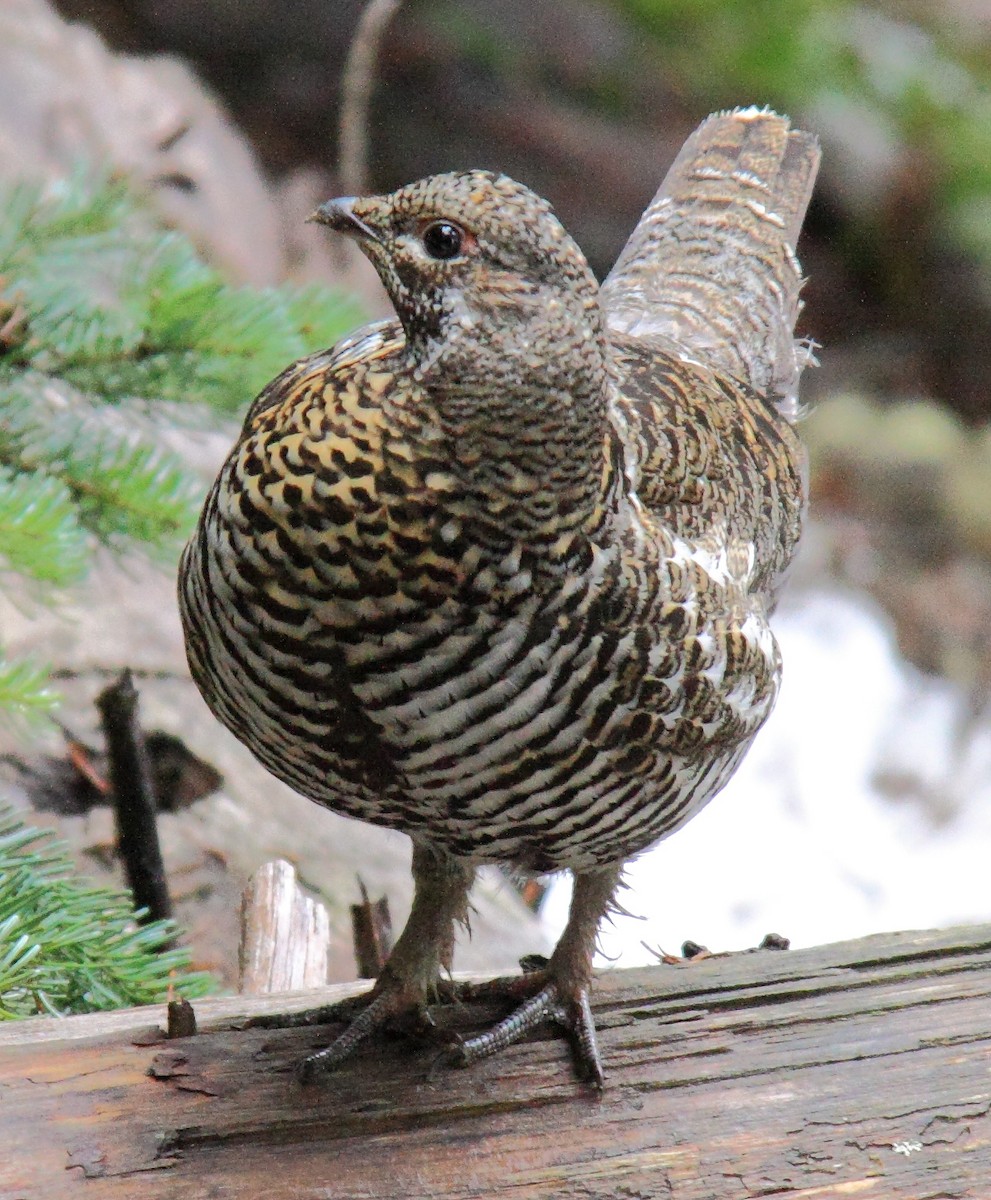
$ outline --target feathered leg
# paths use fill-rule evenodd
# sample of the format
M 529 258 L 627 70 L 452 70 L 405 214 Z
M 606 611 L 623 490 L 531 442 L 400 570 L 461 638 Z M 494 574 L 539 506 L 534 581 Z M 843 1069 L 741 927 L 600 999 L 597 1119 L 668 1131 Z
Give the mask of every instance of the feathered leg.
M 307 1057 L 300 1066 L 304 1080 L 334 1068 L 349 1056 L 366 1037 L 398 1019 L 424 1025 L 428 1023 L 427 1006 L 436 991 L 441 970 L 450 970 L 456 923 L 466 923 L 468 914 L 468 896 L 475 870 L 467 863 L 428 846 L 414 842 L 412 867 L 415 889 L 412 909 L 408 920 L 368 998 L 369 1002 L 342 1035 L 324 1049 Z
M 491 1055 L 514 1042 L 548 1018 L 563 1024 L 573 1038 L 575 1056 L 580 1074 L 597 1087 L 602 1088 L 604 1077 L 589 1000 L 593 958 L 598 927 L 609 907 L 620 879 L 622 863 L 602 869 L 576 873 L 568 922 L 546 968 L 528 975 L 517 981 L 507 981 L 507 991 L 519 993 L 521 983 L 535 993 L 506 1018 L 484 1033 L 462 1042 L 452 1056 L 458 1064 L 466 1066 Z

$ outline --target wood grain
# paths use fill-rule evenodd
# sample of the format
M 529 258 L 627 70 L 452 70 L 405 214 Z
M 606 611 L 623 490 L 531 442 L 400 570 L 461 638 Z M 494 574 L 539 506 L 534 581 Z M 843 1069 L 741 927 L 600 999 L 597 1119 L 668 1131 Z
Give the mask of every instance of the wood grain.
M 299 884 L 295 868 L 285 860 L 277 859 L 261 865 L 249 882 L 242 897 L 241 934 L 239 953 L 240 992 L 254 994 L 275 993 L 317 987 L 327 982 L 330 941 L 330 923 L 326 906 L 307 895 Z
M 566 1046 L 546 1033 L 468 1071 L 434 1070 L 436 1051 L 394 1040 L 366 1050 L 322 1085 L 303 1088 L 292 1079 L 293 1063 L 328 1036 L 328 1029 L 231 1028 L 244 1014 L 302 1009 L 330 992 L 198 1002 L 199 1035 L 169 1042 L 154 1033 L 164 1014 L 148 1009 L 58 1021 L 26 1021 L 0 1029 L 0 1198 L 14 1200 L 85 1195 L 88 1200 L 235 1197 L 281 1200 L 505 1197 L 509 1200 L 585 1197 L 676 1197 L 680 1200 L 738 1200 L 745 1197 L 867 1197 L 883 1200 L 989 1200 L 991 1190 L 991 926 L 926 933 L 884 935 L 815 949 L 716 957 L 686 965 L 601 973 L 593 997 L 609 1076 L 601 1099 L 573 1082 Z M 492 1013 L 475 1004 L 439 1013 L 440 1024 L 474 1029 Z

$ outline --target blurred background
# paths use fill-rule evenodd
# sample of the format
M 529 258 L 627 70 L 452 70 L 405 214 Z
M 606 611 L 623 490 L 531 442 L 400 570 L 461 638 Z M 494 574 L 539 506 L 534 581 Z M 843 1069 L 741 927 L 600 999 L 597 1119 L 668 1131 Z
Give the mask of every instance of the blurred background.
M 786 663 L 780 705 L 736 779 L 691 826 L 634 865 L 624 903 L 636 919 L 618 918 L 602 944 L 605 957 L 630 966 L 692 938 L 718 950 L 755 944 L 772 928 L 802 945 L 877 931 L 991 919 L 991 398 L 991 5 L 984 0 L 797 0 L 406 0 L 384 38 L 372 107 L 368 150 L 377 191 L 434 171 L 483 166 L 506 171 L 548 197 L 599 273 L 605 274 L 685 138 L 710 110 L 767 103 L 821 137 L 824 163 L 798 252 L 808 279 L 799 330 L 822 347 L 802 386 L 812 413 L 801 426 L 812 456 L 811 524 L 776 624 Z M 8 0 L 0 16 L 0 181 L 64 177 L 81 158 L 133 179 L 160 221 L 182 230 L 231 284 L 331 283 L 373 316 L 387 308 L 366 264 L 301 222 L 312 207 L 338 191 L 335 169 L 341 70 L 362 6 L 349 0 Z M 7 652 L 38 654 L 55 667 L 63 721 L 79 737 L 92 736 L 91 698 L 110 668 L 138 667 L 147 716 L 224 773 L 224 788 L 165 821 L 166 854 L 199 961 L 229 978 L 235 899 L 247 871 L 276 852 L 290 857 L 338 915 L 353 896 L 355 862 L 372 887 L 388 890 L 399 922 L 408 893 L 404 840 L 328 818 L 275 785 L 206 717 L 184 677 L 168 568 L 118 556 L 98 555 L 87 580 L 52 604 L 27 603 L 13 584 L 0 631 Z M 506 883 L 490 878 L 464 966 L 502 967 L 561 926 L 568 885 L 552 885 L 538 926 Z M 115 871 L 105 809 L 78 816 L 45 812 L 90 869 Z M 215 467 L 233 426 L 222 418 L 162 434 L 205 479 Z M 33 804 L 28 743 L 10 734 L 5 788 L 19 805 Z M 57 758 L 59 737 L 34 731 L 30 744 Z M 354 969 L 342 950 L 340 977 Z

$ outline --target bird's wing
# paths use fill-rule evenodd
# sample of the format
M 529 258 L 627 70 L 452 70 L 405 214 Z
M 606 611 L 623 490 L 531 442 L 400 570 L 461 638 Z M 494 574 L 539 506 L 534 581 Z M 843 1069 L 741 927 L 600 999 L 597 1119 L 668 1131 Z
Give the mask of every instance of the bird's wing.
M 797 415 L 797 386 L 800 373 L 810 356 L 807 347 L 793 340 L 802 280 L 794 249 L 818 169 L 820 154 L 815 136 L 791 128 L 787 119 L 765 109 L 749 108 L 713 115 L 688 139 L 603 285 L 600 293 L 610 329 L 620 335 L 657 342 L 726 372 L 774 400 L 789 419 Z

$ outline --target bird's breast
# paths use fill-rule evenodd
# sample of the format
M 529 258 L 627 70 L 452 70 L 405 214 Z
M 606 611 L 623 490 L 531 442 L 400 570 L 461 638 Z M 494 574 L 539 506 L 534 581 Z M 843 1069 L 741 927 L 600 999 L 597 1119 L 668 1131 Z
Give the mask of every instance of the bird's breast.
M 385 453 L 376 469 L 370 449 L 327 442 L 318 452 L 285 436 L 267 450 L 274 466 L 257 470 L 258 447 L 240 449 L 217 485 L 192 548 L 186 607 L 193 614 L 190 659 L 201 687 L 215 711 L 275 774 L 303 793 L 350 815 L 418 833 L 476 859 L 507 860 L 538 869 L 594 863 L 633 852 L 682 824 L 715 791 L 767 713 L 777 686 L 776 650 L 761 620 L 712 606 L 701 570 L 676 561 L 680 548 L 651 539 L 644 529 L 583 547 L 570 570 L 536 577 L 524 546 L 494 556 L 481 548 L 444 485 L 442 469 Z M 307 455 L 320 453 L 320 476 Z M 292 479 L 297 462 L 308 481 Z
M 423 414 L 388 407 L 389 382 L 379 370 L 376 395 L 347 381 L 328 402 L 324 385 L 294 382 L 292 405 L 261 405 L 211 493 L 183 566 L 183 605 L 191 667 L 212 709 L 273 773 L 307 796 L 354 816 L 419 834 L 475 859 L 512 861 L 538 869 L 586 865 L 629 855 L 684 823 L 717 789 L 769 711 L 777 685 L 777 652 L 759 610 L 751 611 L 704 558 L 670 537 L 616 489 L 593 534 L 561 539 L 553 563 L 520 540 L 498 536 L 466 495 Z

